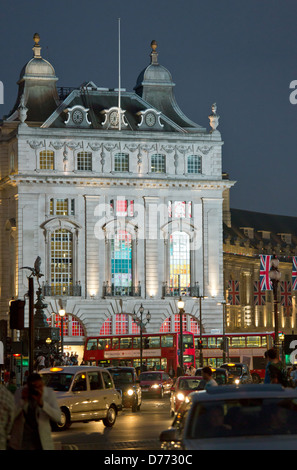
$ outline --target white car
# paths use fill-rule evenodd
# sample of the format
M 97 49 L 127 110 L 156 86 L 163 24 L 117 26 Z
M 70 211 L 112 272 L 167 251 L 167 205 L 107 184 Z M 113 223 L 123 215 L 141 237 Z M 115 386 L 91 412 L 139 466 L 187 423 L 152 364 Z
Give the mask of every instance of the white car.
M 210 387 L 206 390 L 199 392 L 194 392 L 187 396 L 189 400 L 181 405 L 171 427 L 161 433 L 160 437 L 162 449 L 203 450 L 297 450 L 297 389 L 285 388 L 279 385 L 265 385 L 245 384 L 247 385 Z
M 46 385 L 52 388 L 56 391 L 56 395 L 62 414 L 61 422 L 54 428 L 58 430 L 63 430 L 68 428 L 72 422 L 102 420 L 105 426 L 112 427 L 115 423 L 118 411 L 122 409 L 122 400 L 121 395 L 115 388 L 113 380 L 109 372 L 103 368 L 88 366 L 58 366 L 53 368 L 43 369 L 40 372 Z

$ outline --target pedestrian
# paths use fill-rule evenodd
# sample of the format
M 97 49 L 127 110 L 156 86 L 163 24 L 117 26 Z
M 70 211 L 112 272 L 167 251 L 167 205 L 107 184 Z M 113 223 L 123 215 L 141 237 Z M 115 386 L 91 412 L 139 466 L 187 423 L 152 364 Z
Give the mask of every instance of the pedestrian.
M 217 382 L 216 382 L 212 376 L 212 371 L 210 367 L 207 366 L 202 368 L 202 375 L 203 379 L 205 382 L 205 389 L 206 389 L 212 386 L 218 386 Z
M 56 399 L 55 393 L 52 389 L 45 386 L 41 376 L 37 372 L 28 376 L 27 383 L 21 390 L 17 390 L 15 397 L 15 417 L 9 444 L 9 448 L 13 450 L 54 450 L 54 445 L 51 434 L 51 421 L 58 423 L 61 418 L 61 412 Z
M 14 420 L 15 407 L 14 398 L 11 393 L 4 385 L 0 384 L 0 450 L 6 450 L 12 427 Z
M 37 357 L 36 362 L 36 369 L 38 372 L 44 368 L 45 368 L 45 358 L 42 353 Z
M 267 374 L 265 377 L 265 383 L 280 384 L 286 387 L 288 384 L 287 375 L 282 363 L 279 359 L 276 349 L 272 348 L 267 351 L 267 355 L 268 361 L 266 369 Z

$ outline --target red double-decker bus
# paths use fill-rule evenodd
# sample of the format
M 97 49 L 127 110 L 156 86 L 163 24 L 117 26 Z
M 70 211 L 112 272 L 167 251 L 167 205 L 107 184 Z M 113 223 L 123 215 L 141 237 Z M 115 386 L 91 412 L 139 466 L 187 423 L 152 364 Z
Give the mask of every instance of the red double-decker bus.
M 264 355 L 266 350 L 273 347 L 274 339 L 274 332 L 254 333 L 226 333 L 225 337 L 227 341 L 225 350 L 227 362 L 243 362 L 248 365 L 253 378 L 254 382 L 259 382 L 263 380 L 265 375 L 265 362 Z M 213 367 L 220 367 L 223 362 L 223 335 L 211 334 L 208 335 L 202 334 L 202 343 L 203 363 Z M 200 352 L 198 348 L 198 344 L 200 340 L 200 336 L 195 335 L 196 353 L 196 361 L 199 361 L 199 356 Z
M 104 336 L 88 337 L 85 342 L 84 355 L 83 360 L 90 365 L 109 366 L 132 366 L 136 368 L 140 368 L 140 335 L 118 335 L 114 336 Z M 147 370 L 163 370 L 169 373 L 176 375 L 179 364 L 180 346 L 180 337 L 179 333 L 161 333 L 157 334 L 143 334 L 142 360 L 143 364 Z M 193 333 L 187 332 L 183 332 L 182 336 L 183 340 L 183 363 L 187 368 L 191 365 L 195 366 L 195 356 L 194 337 Z

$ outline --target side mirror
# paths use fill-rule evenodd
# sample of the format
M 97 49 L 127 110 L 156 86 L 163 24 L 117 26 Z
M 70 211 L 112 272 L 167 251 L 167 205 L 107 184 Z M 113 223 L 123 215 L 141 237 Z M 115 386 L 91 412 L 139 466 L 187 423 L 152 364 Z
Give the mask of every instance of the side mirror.
M 162 431 L 159 438 L 161 442 L 167 442 L 178 441 L 177 432 L 177 430 L 173 428 L 170 428 L 166 430 Z

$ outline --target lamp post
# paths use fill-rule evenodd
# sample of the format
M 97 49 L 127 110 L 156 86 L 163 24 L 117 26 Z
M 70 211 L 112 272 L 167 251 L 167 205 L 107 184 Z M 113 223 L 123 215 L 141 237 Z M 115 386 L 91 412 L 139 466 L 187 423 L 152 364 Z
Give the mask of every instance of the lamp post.
M 60 309 L 59 311 L 59 315 L 61 319 L 61 353 L 63 356 L 64 350 L 64 330 L 63 332 L 64 326 L 64 317 L 66 313 L 67 312 L 63 309 Z
M 133 320 L 136 324 L 138 323 L 140 327 L 140 372 L 142 372 L 143 366 L 142 362 L 143 352 L 143 328 L 148 324 L 151 319 L 151 315 L 149 311 L 147 312 L 146 317 L 146 321 L 144 322 L 143 320 L 144 308 L 142 304 L 141 305 L 138 312 L 140 316 L 138 317 L 136 313 L 134 312 L 132 316 Z
M 180 297 L 178 301 L 178 305 L 180 318 L 180 357 L 179 359 L 181 371 L 182 375 L 184 373 L 183 360 L 183 334 L 182 315 L 185 313 L 184 308 L 184 302 Z
M 200 367 L 203 367 L 203 353 L 202 340 L 203 342 L 202 335 L 202 299 L 206 299 L 209 297 L 205 296 L 199 295 L 197 297 L 199 300 L 199 320 L 200 338 L 200 348 L 199 359 L 199 363 Z
M 273 255 L 271 259 L 269 275 L 270 280 L 272 284 L 273 293 L 274 301 L 274 313 L 275 331 L 274 346 L 277 351 L 277 354 L 279 354 L 279 339 L 278 332 L 279 328 L 278 323 L 278 286 L 281 276 L 281 274 L 278 268 L 279 264 L 279 261 L 276 255 Z
M 224 301 L 218 303 L 218 305 L 222 305 L 223 307 L 223 363 L 227 362 L 226 361 L 226 324 L 226 300 L 222 300 Z

